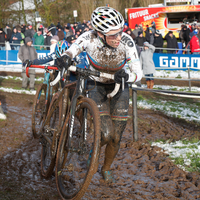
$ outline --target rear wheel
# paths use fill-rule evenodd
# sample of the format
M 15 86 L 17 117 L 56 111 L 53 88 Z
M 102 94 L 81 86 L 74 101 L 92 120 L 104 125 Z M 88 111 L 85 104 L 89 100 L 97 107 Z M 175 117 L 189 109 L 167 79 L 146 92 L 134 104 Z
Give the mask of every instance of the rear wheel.
M 39 137 L 39 131 L 42 124 L 45 119 L 47 112 L 47 111 L 49 104 L 49 95 L 47 100 L 45 99 L 46 97 L 47 89 L 47 85 L 42 83 L 38 88 L 36 92 L 36 93 L 33 104 L 32 117 L 32 131 L 34 139 Z
M 81 98 L 77 103 L 75 111 L 75 116 L 67 116 L 62 131 L 57 152 L 56 161 L 56 168 L 55 172 L 56 176 L 56 183 L 58 191 L 60 195 L 63 199 L 79 199 L 83 196 L 89 185 L 93 175 L 96 171 L 98 166 L 98 161 L 100 150 L 100 120 L 99 111 L 96 104 L 92 99 L 86 98 Z M 71 141 L 69 135 L 72 134 Z M 68 146 L 70 141 L 71 147 Z M 69 131 L 72 130 L 72 132 Z
M 61 117 L 62 105 L 62 101 L 58 102 L 59 92 L 57 92 L 53 97 L 52 101 L 51 102 L 46 120 L 44 124 L 43 132 L 41 140 L 42 147 L 41 154 L 41 170 L 42 176 L 46 177 L 47 178 L 52 174 L 55 164 L 55 158 L 58 141 L 61 129 Z

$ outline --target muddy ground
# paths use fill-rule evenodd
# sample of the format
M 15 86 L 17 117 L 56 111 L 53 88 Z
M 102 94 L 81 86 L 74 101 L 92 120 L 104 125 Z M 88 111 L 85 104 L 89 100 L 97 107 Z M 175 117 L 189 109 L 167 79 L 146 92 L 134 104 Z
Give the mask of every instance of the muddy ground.
M 116 199 L 136 199 L 140 200 L 147 199 L 167 200 L 184 199 L 192 200 L 193 199 L 200 199 L 200 173 L 188 173 L 183 171 L 173 164 L 167 154 L 162 153 L 158 147 L 151 147 L 149 142 L 161 139 L 179 140 L 182 138 L 187 138 L 200 137 L 200 126 L 177 119 L 168 117 L 160 113 L 149 110 L 138 110 L 138 127 L 139 141 L 133 142 L 133 131 L 131 115 L 131 107 L 130 109 L 130 117 L 122 138 L 120 149 L 112 166 L 116 183 L 112 184 L 106 184 L 102 179 L 100 172 L 104 157 L 104 149 L 102 148 L 98 172 L 94 175 L 91 183 L 82 199 L 107 199 L 111 200 Z M 5 93 L 0 91 L 0 100 L 2 101 L 3 109 L 7 116 L 7 121 L 0 121 L 0 199 L 5 200 L 39 200 L 56 200 L 60 198 L 57 192 L 54 175 L 49 179 L 44 179 L 40 173 L 40 155 L 41 147 L 38 140 L 33 139 L 31 131 L 31 116 L 33 100 L 34 96 L 30 95 Z M 21 83 L 16 83 L 1 81 L 0 86 L 11 85 L 20 85 Z

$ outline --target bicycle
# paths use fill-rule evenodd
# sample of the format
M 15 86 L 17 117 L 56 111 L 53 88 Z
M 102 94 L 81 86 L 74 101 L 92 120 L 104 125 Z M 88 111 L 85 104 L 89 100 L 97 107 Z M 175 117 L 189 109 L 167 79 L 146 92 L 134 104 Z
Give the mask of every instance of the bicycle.
M 101 138 L 100 133 L 100 120 L 99 111 L 96 104 L 93 100 L 86 97 L 86 78 L 90 75 L 98 76 L 113 79 L 113 75 L 92 71 L 88 69 L 84 69 L 71 66 L 67 71 L 71 71 L 80 73 L 78 80 L 71 83 L 66 84 L 60 93 L 55 93 L 52 99 L 47 116 L 40 129 L 40 141 L 42 145 L 41 164 L 42 176 L 48 177 L 52 174 L 55 164 L 56 159 L 56 167 L 55 171 L 56 175 L 56 182 L 58 191 L 61 197 L 65 199 L 78 199 L 83 196 L 88 186 L 95 171 L 94 167 L 98 162 L 98 158 L 100 151 L 100 142 Z M 69 182 L 73 182 L 72 176 L 74 171 L 72 160 L 73 154 L 76 154 L 73 160 L 75 163 L 77 160 L 76 156 L 80 157 L 82 163 L 79 170 L 85 173 L 81 173 L 82 180 L 82 184 L 75 190 L 73 183 L 70 188 L 66 188 Z M 55 85 L 60 79 L 60 71 L 55 80 L 50 83 L 51 86 Z M 107 96 L 110 98 L 116 94 L 120 85 L 117 85 L 116 90 Z M 70 90 L 74 90 L 74 86 L 76 88 L 71 99 L 70 97 Z M 65 168 L 68 169 L 69 175 L 63 175 Z M 88 162 L 88 157 L 91 156 L 90 162 Z M 70 163 L 64 166 L 65 162 L 66 161 Z M 76 132 L 80 128 L 81 132 Z M 62 159 L 64 155 L 65 159 L 63 161 Z M 63 182 L 68 180 L 68 182 Z
M 57 101 L 58 97 L 61 92 L 56 88 L 54 88 L 56 84 L 51 84 L 50 86 L 50 81 L 54 80 L 53 79 L 50 75 L 49 69 L 50 70 L 58 70 L 58 68 L 53 66 L 46 66 L 32 65 L 26 68 L 26 73 L 28 77 L 28 71 L 29 67 L 46 69 L 45 70 L 45 77 L 43 82 L 38 88 L 34 99 L 32 115 L 32 129 L 34 138 L 40 138 L 40 141 L 42 145 L 41 154 L 41 175 L 47 178 L 52 174 L 54 167 L 54 161 L 50 162 L 49 160 L 49 156 L 52 157 L 49 153 L 48 147 L 49 148 L 51 148 L 47 145 L 51 143 L 50 142 L 48 143 L 44 142 L 49 139 L 46 136 L 46 140 L 44 140 L 45 134 L 41 135 L 41 132 L 45 132 L 54 135 L 53 142 L 55 140 L 54 144 L 57 144 L 57 141 L 59 137 L 56 133 L 54 134 L 56 125 L 57 126 L 61 126 L 60 122 L 64 121 L 64 115 L 59 115 L 59 113 L 62 113 L 62 110 L 66 110 L 66 105 L 67 105 L 65 101 L 61 102 L 56 107 L 54 102 Z M 47 119 L 48 114 L 53 105 L 55 106 L 55 107 L 54 112 L 51 113 Z M 68 91 L 64 94 L 63 98 L 67 100 Z M 69 83 L 69 78 L 67 79 L 66 77 L 66 83 Z M 52 149 L 54 149 L 54 146 L 52 146 Z M 56 150 L 57 146 L 55 146 Z M 41 94 L 44 93 L 44 95 Z M 43 127 L 46 126 L 45 128 Z
M 56 166 L 55 170 L 57 190 L 62 199 L 80 199 L 84 194 L 86 190 L 89 185 L 94 173 L 97 171 L 98 165 L 98 160 L 100 152 L 100 143 L 101 139 L 100 126 L 101 125 L 100 120 L 99 110 L 95 102 L 91 99 L 87 97 L 86 82 L 85 80 L 91 75 L 105 78 L 114 79 L 114 75 L 92 71 L 88 69 L 82 69 L 72 66 L 67 70 L 75 72 L 78 72 L 80 75 L 75 85 L 76 87 L 72 99 L 68 108 L 64 124 L 63 124 L 56 156 Z M 120 85 L 116 84 L 115 90 L 110 94 L 108 94 L 108 98 L 112 97 L 118 92 Z M 69 87 L 69 85 L 66 85 L 63 90 Z
M 49 106 L 54 92 L 58 90 L 49 86 L 51 80 L 52 82 L 53 77 L 49 71 L 50 69 L 55 70 L 57 70 L 57 67 L 45 66 L 32 65 L 29 67 L 35 68 L 40 68 L 45 69 L 44 79 L 43 83 L 41 83 L 37 89 L 35 97 L 33 102 L 32 119 L 32 129 L 33 137 L 35 138 L 39 138 L 39 134 L 38 134 L 40 127 L 42 123 L 46 117 Z M 28 66 L 26 69 L 26 73 L 27 77 L 29 77 L 28 72 L 28 68 L 29 70 Z

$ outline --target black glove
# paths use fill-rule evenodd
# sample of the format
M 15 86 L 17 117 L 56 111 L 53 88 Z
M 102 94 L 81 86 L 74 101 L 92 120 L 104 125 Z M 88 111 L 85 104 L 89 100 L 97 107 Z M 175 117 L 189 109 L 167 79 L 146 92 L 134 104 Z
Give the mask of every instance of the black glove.
M 24 67 L 30 67 L 28 66 L 32 65 L 32 61 L 31 61 L 27 59 L 23 64 Z
M 124 69 L 122 69 L 118 71 L 114 74 L 114 81 L 117 83 L 122 83 L 122 78 L 124 78 L 124 82 L 128 82 L 127 81 L 129 78 L 129 74 L 126 73 Z
M 67 70 L 69 66 L 70 66 L 72 61 L 71 62 L 71 58 L 67 55 L 63 55 L 63 56 L 56 59 L 56 64 L 59 70 L 61 71 L 63 68 L 63 67 Z

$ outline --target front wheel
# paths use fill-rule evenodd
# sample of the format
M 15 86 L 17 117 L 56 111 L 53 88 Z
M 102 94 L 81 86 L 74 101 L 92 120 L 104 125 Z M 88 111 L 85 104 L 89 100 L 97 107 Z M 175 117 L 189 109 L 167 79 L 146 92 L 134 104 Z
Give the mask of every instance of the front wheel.
M 56 157 L 56 168 L 55 172 L 56 176 L 56 183 L 58 192 L 62 199 L 79 199 L 83 196 L 89 185 L 94 173 L 96 172 L 98 165 L 98 161 L 100 150 L 100 142 L 101 138 L 100 131 L 100 120 L 99 111 L 96 104 L 92 99 L 86 98 L 81 98 L 76 105 L 75 112 L 74 116 L 68 115 L 63 126 Z

